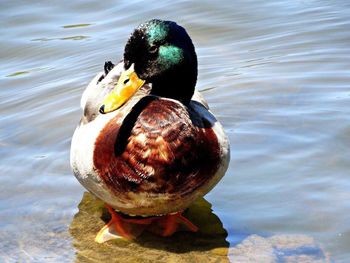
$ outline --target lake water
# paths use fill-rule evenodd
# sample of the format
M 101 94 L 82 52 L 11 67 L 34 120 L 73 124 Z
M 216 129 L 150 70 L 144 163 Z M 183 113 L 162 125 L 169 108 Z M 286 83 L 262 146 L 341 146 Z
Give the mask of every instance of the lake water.
M 263 236 L 301 234 L 313 238 L 331 258 L 333 262 L 350 262 L 350 6 L 348 1 L 303 0 L 289 1 L 203 1 L 199 2 L 149 1 L 4 1 L 0 3 L 1 28 L 0 57 L 0 99 L 0 256 L 1 262 L 73 262 L 76 256 L 69 228 L 85 191 L 72 174 L 69 164 L 69 153 L 71 137 L 81 115 L 79 104 L 81 95 L 85 87 L 107 60 L 119 61 L 124 45 L 133 28 L 145 20 L 159 18 L 177 21 L 187 29 L 195 44 L 199 60 L 199 78 L 197 89 L 202 90 L 212 110 L 223 125 L 231 141 L 231 162 L 226 176 L 206 197 L 228 234 L 226 241 L 233 247 L 252 234 Z

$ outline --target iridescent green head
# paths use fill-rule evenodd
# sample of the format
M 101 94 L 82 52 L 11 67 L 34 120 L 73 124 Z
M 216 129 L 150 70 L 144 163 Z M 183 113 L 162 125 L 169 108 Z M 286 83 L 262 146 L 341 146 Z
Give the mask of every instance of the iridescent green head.
M 166 21 L 154 19 L 140 25 L 131 35 L 125 47 L 124 58 L 125 68 L 129 68 L 133 64 L 138 77 L 152 84 L 152 93 L 155 95 L 173 98 L 186 103 L 190 100 L 193 94 L 197 78 L 197 59 L 194 46 L 189 36 L 184 28 L 171 21 Z

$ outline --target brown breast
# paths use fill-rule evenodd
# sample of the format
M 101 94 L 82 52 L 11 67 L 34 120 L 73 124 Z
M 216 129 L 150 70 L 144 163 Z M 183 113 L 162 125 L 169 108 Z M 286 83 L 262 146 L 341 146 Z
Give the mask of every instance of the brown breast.
M 192 192 L 197 188 L 201 186 L 213 176 L 218 169 L 219 161 L 219 147 L 217 138 L 211 127 L 213 123 L 201 117 L 192 109 L 170 100 L 166 100 L 151 96 L 146 96 L 138 102 L 120 125 L 117 118 L 111 120 L 103 129 L 96 140 L 94 154 L 94 165 L 96 170 L 106 184 L 116 195 L 131 191 L 133 192 L 166 193 L 185 195 Z

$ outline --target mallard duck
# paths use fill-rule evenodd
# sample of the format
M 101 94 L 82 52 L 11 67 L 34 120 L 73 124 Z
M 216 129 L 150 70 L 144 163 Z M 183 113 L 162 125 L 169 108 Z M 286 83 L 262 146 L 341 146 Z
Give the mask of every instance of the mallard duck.
M 107 233 L 130 238 L 134 238 L 127 223 L 146 225 L 157 222 L 162 226 L 161 236 L 169 236 L 175 232 L 178 224 L 183 224 L 191 231 L 197 231 L 196 227 L 181 214 L 190 204 L 210 191 L 224 175 L 227 169 L 229 160 L 229 142 L 221 125 L 209 110 L 208 105 L 199 92 L 195 91 L 197 76 L 197 56 L 191 39 L 184 28 L 174 22 L 153 19 L 137 27 L 131 35 L 126 44 L 122 61 L 115 65 L 111 62 L 106 62 L 103 71 L 92 80 L 82 95 L 81 103 L 84 113 L 72 139 L 71 152 L 71 166 L 76 177 L 83 186 L 94 195 L 105 202 L 112 216 L 111 220 L 96 237 L 96 242 L 103 242 Z

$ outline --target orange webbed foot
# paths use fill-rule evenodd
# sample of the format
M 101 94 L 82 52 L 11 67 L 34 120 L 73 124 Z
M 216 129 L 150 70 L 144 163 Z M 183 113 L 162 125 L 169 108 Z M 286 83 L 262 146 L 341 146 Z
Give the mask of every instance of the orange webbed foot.
M 106 205 L 108 210 L 111 215 L 111 219 L 98 233 L 95 239 L 96 242 L 101 243 L 114 239 L 124 238 L 128 240 L 132 240 L 138 237 L 147 227 L 152 232 L 161 236 L 167 237 L 172 235 L 179 230 L 180 226 L 184 226 L 186 231 L 197 232 L 199 227 L 197 227 L 181 214 L 184 212 L 175 213 L 162 216 L 158 216 L 143 218 L 136 218 L 124 217 L 120 214 L 115 211 L 112 207 Z
M 145 227 L 153 222 L 153 218 L 137 219 L 124 218 L 121 214 L 117 213 L 113 208 L 106 204 L 108 210 L 111 215 L 111 219 L 98 233 L 95 238 L 95 242 L 101 243 L 105 242 L 109 240 L 123 238 L 128 240 L 132 240 L 138 237 L 144 231 Z
M 170 214 L 162 216 L 159 217 L 157 221 L 158 225 L 161 229 L 153 228 L 152 231 L 153 232 L 160 235 L 165 237 L 173 235 L 175 232 L 179 231 L 180 226 L 184 226 L 185 227 L 185 231 L 196 232 L 198 231 L 198 227 L 196 226 L 181 214 L 184 212 L 177 212 L 179 213 Z

